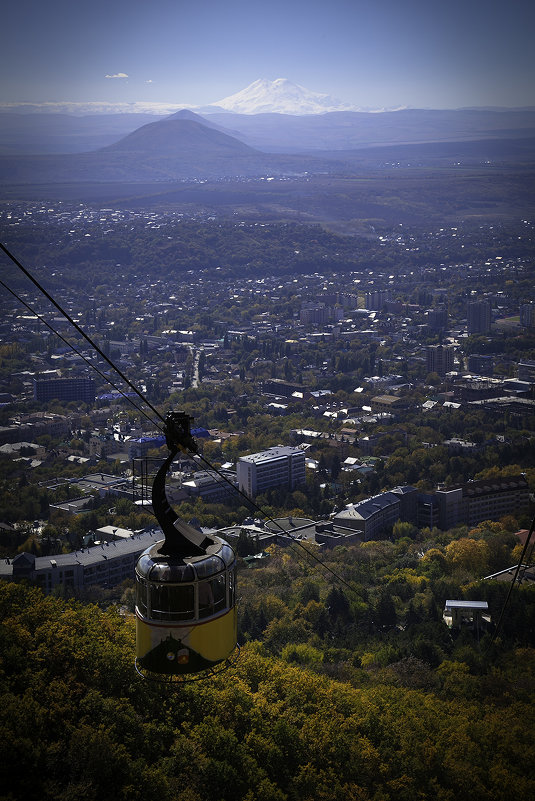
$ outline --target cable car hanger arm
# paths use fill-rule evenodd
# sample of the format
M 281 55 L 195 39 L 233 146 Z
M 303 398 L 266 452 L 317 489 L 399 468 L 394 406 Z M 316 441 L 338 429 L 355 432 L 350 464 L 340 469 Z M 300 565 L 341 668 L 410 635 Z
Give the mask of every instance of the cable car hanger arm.
M 207 547 L 213 543 L 211 539 L 180 519 L 168 500 L 165 489 L 165 483 L 169 469 L 178 451 L 181 450 L 187 453 L 197 453 L 197 445 L 191 433 L 191 423 L 194 419 L 184 412 L 167 412 L 164 431 L 166 438 L 166 443 L 170 453 L 158 470 L 153 483 L 152 492 L 152 500 L 153 512 L 166 538 L 159 552 L 168 556 L 182 558 L 188 556 L 199 556 L 205 554 Z

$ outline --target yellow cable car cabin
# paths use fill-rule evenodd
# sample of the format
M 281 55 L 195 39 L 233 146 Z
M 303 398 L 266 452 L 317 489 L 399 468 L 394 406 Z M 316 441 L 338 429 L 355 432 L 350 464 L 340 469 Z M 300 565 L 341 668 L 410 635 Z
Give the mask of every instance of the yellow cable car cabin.
M 156 475 L 152 492 L 153 510 L 166 538 L 142 552 L 136 566 L 136 667 L 143 676 L 185 677 L 204 672 L 216 672 L 226 666 L 237 647 L 236 574 L 236 559 L 232 548 L 219 537 L 205 535 L 177 517 L 165 496 L 165 479 L 171 463 L 180 447 L 195 451 L 196 447 L 190 432 L 191 418 L 181 413 L 169 413 L 166 422 L 166 436 L 170 454 Z

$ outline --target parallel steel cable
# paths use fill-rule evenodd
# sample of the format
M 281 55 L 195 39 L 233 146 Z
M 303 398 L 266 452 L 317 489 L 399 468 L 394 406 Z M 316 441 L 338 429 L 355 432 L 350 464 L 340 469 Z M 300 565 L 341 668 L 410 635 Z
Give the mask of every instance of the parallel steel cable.
M 0 248 L 7 256 L 72 325 L 75 329 L 118 374 L 123 380 L 153 412 L 165 425 L 165 419 L 157 409 L 153 406 L 127 377 L 77 323 L 47 291 L 40 283 L 7 248 L 4 244 L 0 242 Z M 204 457 L 200 454 L 190 451 L 193 455 L 197 455 L 209 468 L 215 472 L 241 496 L 245 499 L 251 508 L 257 511 L 301 548 L 306 554 L 351 591 L 354 592 L 354 588 L 349 583 L 304 546 L 298 538 L 294 537 L 241 490 L 237 488 Z M 71 347 L 70 343 L 66 343 Z
M 510 584 L 508 593 L 500 613 L 499 618 L 489 644 L 489 647 L 495 640 L 501 627 L 505 612 L 511 597 L 514 586 L 517 582 L 520 571 L 524 561 L 525 555 L 527 551 L 531 537 L 535 528 L 535 518 L 534 516 L 521 555 L 512 580 Z
M 4 244 L 0 242 L 0 248 L 8 257 L 29 279 L 33 283 L 70 323 L 76 330 L 95 350 L 118 374 L 122 379 L 138 396 L 152 411 L 164 424 L 166 420 L 160 413 L 143 395 L 138 389 L 89 336 L 85 332 L 79 325 L 61 306 L 47 291 L 40 283 L 16 258 L 7 248 Z
M 312 552 L 308 550 L 298 538 L 294 536 L 269 515 L 245 493 L 234 485 L 228 478 L 221 473 L 204 457 L 200 454 L 196 454 L 205 464 L 209 469 L 213 470 L 226 482 L 232 487 L 237 494 L 244 498 L 251 508 L 259 512 L 264 518 L 270 522 L 304 551 L 307 555 L 324 569 L 336 578 L 339 582 L 343 584 L 354 594 L 355 590 L 347 581 L 326 564 L 316 555 Z
M 117 391 L 139 412 L 154 426 L 164 430 L 139 406 L 119 387 L 95 365 L 57 330 L 41 315 L 2 280 L 0 280 L 0 285 L 37 318 L 53 333 L 60 339 L 75 353 L 86 362 L 86 364 L 98 373 L 104 381 L 108 383 Z
M 216 467 L 211 465 L 207 459 L 197 452 L 193 454 L 204 462 L 208 468 L 215 473 L 214 478 L 216 482 L 222 486 L 224 481 L 228 483 L 234 493 L 241 495 L 251 508 L 258 512 L 280 530 L 283 534 L 288 535 L 289 542 L 286 545 L 296 556 L 300 561 L 303 558 L 300 552 L 293 546 L 293 542 L 300 546 L 309 557 L 314 558 L 314 556 L 302 543 L 297 537 L 293 537 L 289 532 L 275 520 L 268 515 L 263 508 L 257 505 L 220 471 Z M 320 564 L 327 569 L 329 568 L 320 560 Z M 340 577 L 339 581 L 344 581 Z M 218 478 L 222 479 L 220 482 Z

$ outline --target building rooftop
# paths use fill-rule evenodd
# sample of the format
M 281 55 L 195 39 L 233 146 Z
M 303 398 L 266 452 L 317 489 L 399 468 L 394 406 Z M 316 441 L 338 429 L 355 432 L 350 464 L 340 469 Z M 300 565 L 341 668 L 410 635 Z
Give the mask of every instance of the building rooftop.
M 336 518 L 349 517 L 365 520 L 371 517 L 379 511 L 400 502 L 400 497 L 392 492 L 385 492 L 372 498 L 361 501 L 356 504 L 352 504 L 337 514 Z
M 454 608 L 461 609 L 475 609 L 488 610 L 488 602 L 486 601 L 455 600 L 445 600 L 445 608 L 454 609 Z
M 123 539 L 87 548 L 80 549 L 66 554 L 62 553 L 39 557 L 35 557 L 31 554 L 23 553 L 11 560 L 9 559 L 0 560 L 0 577 L 11 578 L 13 571 L 13 563 L 19 560 L 29 563 L 34 560 L 34 571 L 47 570 L 51 567 L 67 568 L 75 564 L 81 564 L 85 566 L 89 566 L 106 559 L 132 555 L 143 550 L 159 540 L 163 540 L 163 533 L 158 527 L 135 535 L 127 539 Z
M 264 462 L 272 461 L 273 459 L 291 456 L 303 452 L 298 448 L 290 446 L 275 446 L 261 452 L 240 457 L 240 461 L 251 462 L 258 464 Z

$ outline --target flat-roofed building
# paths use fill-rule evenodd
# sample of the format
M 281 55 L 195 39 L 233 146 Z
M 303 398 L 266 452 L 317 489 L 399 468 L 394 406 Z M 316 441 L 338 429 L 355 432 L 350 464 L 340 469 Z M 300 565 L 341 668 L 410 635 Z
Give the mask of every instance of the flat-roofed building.
M 326 324 L 330 318 L 330 309 L 326 307 L 325 303 L 303 302 L 300 311 L 300 322 L 305 325 L 312 324 Z
M 284 380 L 282 379 L 271 378 L 264 381 L 262 385 L 262 392 L 266 394 L 286 397 L 290 397 L 296 393 L 298 393 L 302 398 L 307 391 L 305 387 L 301 384 Z
M 137 560 L 145 548 L 164 538 L 162 531 L 158 528 L 131 537 L 72 552 L 40 557 L 25 552 L 10 560 L 0 560 L 0 579 L 15 580 L 25 580 L 40 587 L 47 594 L 60 586 L 75 592 L 93 585 L 108 587 L 115 586 L 128 578 L 133 579 L 135 566 Z
M 535 361 L 533 360 L 522 359 L 518 364 L 518 369 L 517 376 L 520 381 L 531 382 L 535 382 Z
M 468 303 L 467 312 L 467 329 L 469 334 L 485 334 L 491 331 L 491 306 L 489 301 L 485 300 L 473 301 Z
M 524 327 L 533 328 L 535 327 L 535 303 L 531 302 L 529 303 L 521 304 L 519 309 L 520 325 Z
M 235 472 L 223 471 L 220 473 L 214 470 L 196 471 L 191 479 L 182 482 L 182 489 L 190 496 L 194 498 L 200 498 L 204 501 L 214 503 L 222 502 L 228 499 L 236 496 L 236 490 L 238 486 Z M 221 478 L 221 474 L 225 476 L 225 480 Z
M 305 454 L 301 449 L 288 446 L 276 446 L 260 452 L 239 458 L 237 465 L 237 473 L 239 489 L 250 497 L 254 497 L 273 487 L 285 487 L 291 490 L 305 483 Z
M 511 514 L 517 516 L 527 513 L 529 508 L 529 486 L 524 475 L 484 479 L 436 490 L 435 496 L 439 510 L 439 527 L 444 530 L 448 529 L 460 524 L 475 525 L 486 520 L 498 520 L 503 516 Z
M 372 311 L 381 311 L 386 304 L 388 302 L 392 300 L 392 289 L 384 289 L 382 290 L 373 290 L 366 292 L 364 301 L 366 309 Z
M 492 355 L 472 354 L 468 356 L 468 368 L 471 373 L 484 376 L 492 376 L 494 371 L 494 358 Z
M 446 330 L 448 323 L 448 313 L 446 307 L 438 307 L 429 310 L 427 314 L 427 324 L 431 330 L 435 331 Z
M 464 521 L 469 525 L 474 525 L 485 520 L 498 520 L 502 517 L 509 514 L 519 516 L 528 512 L 529 506 L 529 485 L 524 475 L 487 479 L 469 482 L 463 486 Z
M 74 401 L 77 402 L 94 403 L 96 391 L 94 378 L 72 378 L 50 379 L 40 379 L 38 378 L 33 380 L 33 387 L 34 399 L 41 402 L 48 402 L 56 399 L 63 403 Z
M 460 628 L 464 626 L 468 626 L 479 630 L 483 622 L 490 623 L 491 619 L 488 613 L 488 601 L 452 600 L 446 600 L 443 615 L 443 619 L 450 628 Z
M 397 414 L 406 408 L 406 402 L 398 396 L 394 395 L 385 394 L 376 396 L 371 399 L 371 408 L 373 413 L 386 413 Z

